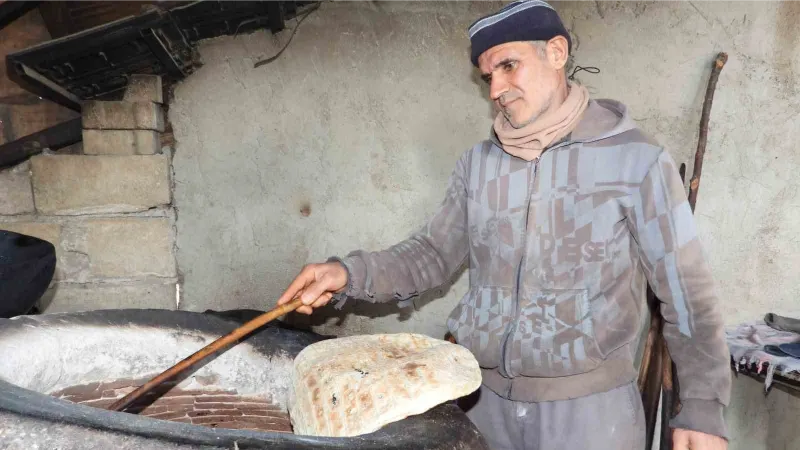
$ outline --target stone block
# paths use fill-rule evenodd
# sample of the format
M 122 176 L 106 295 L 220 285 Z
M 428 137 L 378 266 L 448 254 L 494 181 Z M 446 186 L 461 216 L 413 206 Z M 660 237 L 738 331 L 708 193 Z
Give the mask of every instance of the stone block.
M 152 130 L 105 130 L 83 129 L 83 150 L 84 154 L 99 155 L 149 155 L 159 153 L 160 147 L 160 143 L 159 132 Z
M 35 155 L 31 160 L 34 201 L 37 211 L 44 214 L 67 215 L 127 212 L 136 212 L 170 203 L 169 162 L 165 155 L 133 156 Z
M 103 101 L 88 101 L 83 103 L 82 118 L 82 124 L 84 129 L 145 129 L 163 132 L 165 127 L 163 110 L 160 104 L 149 102 Z
M 176 269 L 173 248 L 174 239 L 170 220 L 165 218 L 120 218 L 91 220 L 86 223 L 86 239 L 90 263 L 90 271 L 93 277 L 107 277 L 128 278 L 146 276 L 176 277 Z
M 10 127 L 12 140 L 17 139 L 38 132 L 67 120 L 77 117 L 78 114 L 64 107 L 47 100 L 37 100 L 31 104 L 18 104 L 8 105 L 8 116 L 11 121 Z
M 123 100 L 130 102 L 152 102 L 162 104 L 163 100 L 162 81 L 160 76 L 154 75 L 138 74 L 134 74 L 130 76 L 124 95 Z
M 89 283 L 57 283 L 45 293 L 39 303 L 40 307 L 45 314 L 63 312 L 75 312 L 106 309 L 130 308 L 135 309 L 176 309 L 176 282 L 144 282 L 135 284 Z
M 31 213 L 35 211 L 31 185 L 30 168 L 30 164 L 27 160 L 26 162 L 4 170 L 0 171 L 0 215 L 13 215 Z
M 9 231 L 35 237 L 50 242 L 58 249 L 61 238 L 61 225 L 56 223 L 26 222 L 0 222 L 0 230 Z

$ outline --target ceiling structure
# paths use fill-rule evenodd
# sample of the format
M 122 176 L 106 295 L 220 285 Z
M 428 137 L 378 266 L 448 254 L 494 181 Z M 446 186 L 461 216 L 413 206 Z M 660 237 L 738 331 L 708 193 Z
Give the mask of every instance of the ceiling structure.
M 38 7 L 49 32 L 54 39 L 7 55 L 6 62 L 8 77 L 29 92 L 80 113 L 82 102 L 88 100 L 113 100 L 121 98 L 131 74 L 153 74 L 161 76 L 166 90 L 173 83 L 189 75 L 201 64 L 196 49 L 198 41 L 225 35 L 236 35 L 265 28 L 276 34 L 285 28 L 285 21 L 296 17 L 317 6 L 319 2 L 309 1 L 209 1 L 175 2 L 82 2 L 0 2 L 0 28 L 34 7 Z M 80 141 L 80 123 L 78 119 L 0 145 L 0 168 L 15 164 L 46 147 L 54 150 Z

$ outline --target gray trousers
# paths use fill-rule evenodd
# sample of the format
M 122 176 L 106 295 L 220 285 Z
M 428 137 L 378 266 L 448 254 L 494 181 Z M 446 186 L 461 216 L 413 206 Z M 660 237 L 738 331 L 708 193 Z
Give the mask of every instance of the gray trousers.
M 645 427 L 643 406 L 635 382 L 609 391 L 569 400 L 533 403 L 519 402 L 502 398 L 483 385 L 472 399 L 462 399 L 459 404 L 487 441 L 492 450 L 642 450 L 645 445 Z

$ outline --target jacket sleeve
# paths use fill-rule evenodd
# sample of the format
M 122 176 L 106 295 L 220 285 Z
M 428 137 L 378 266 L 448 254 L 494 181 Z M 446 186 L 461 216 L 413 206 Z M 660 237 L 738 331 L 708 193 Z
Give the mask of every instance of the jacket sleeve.
M 425 226 L 407 239 L 381 251 L 355 251 L 343 258 L 334 257 L 328 260 L 341 262 L 348 271 L 348 285 L 346 290 L 336 295 L 334 299 L 341 306 L 346 297 L 375 302 L 385 302 L 393 300 L 406 300 L 439 286 L 448 281 L 464 262 L 468 252 L 467 211 L 467 169 L 470 152 L 465 152 L 459 160 L 449 179 L 445 197 Z
M 665 321 L 663 333 L 671 356 L 676 365 L 682 406 L 680 412 L 670 423 L 671 428 L 689 429 L 727 438 L 727 431 L 723 416 L 723 408 L 729 404 L 731 384 L 730 356 L 725 338 L 724 325 L 712 274 L 696 230 L 696 226 L 684 187 L 674 162 L 666 151 L 661 150 L 658 158 L 650 167 L 632 199 L 633 206 L 628 218 L 629 226 L 639 246 L 640 259 L 646 276 L 656 296 L 661 303 L 661 311 Z

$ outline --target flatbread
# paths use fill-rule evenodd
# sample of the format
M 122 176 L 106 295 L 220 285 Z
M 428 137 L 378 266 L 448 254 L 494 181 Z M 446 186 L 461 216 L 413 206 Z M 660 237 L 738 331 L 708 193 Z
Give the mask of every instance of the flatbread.
M 360 335 L 320 341 L 305 348 L 294 358 L 293 389 L 289 401 L 291 419 L 295 434 L 319 436 L 355 436 L 373 432 L 385 425 L 413 415 L 420 414 L 439 404 L 470 394 L 480 387 L 481 373 L 475 357 L 463 346 L 418 334 L 401 333 L 395 334 Z

